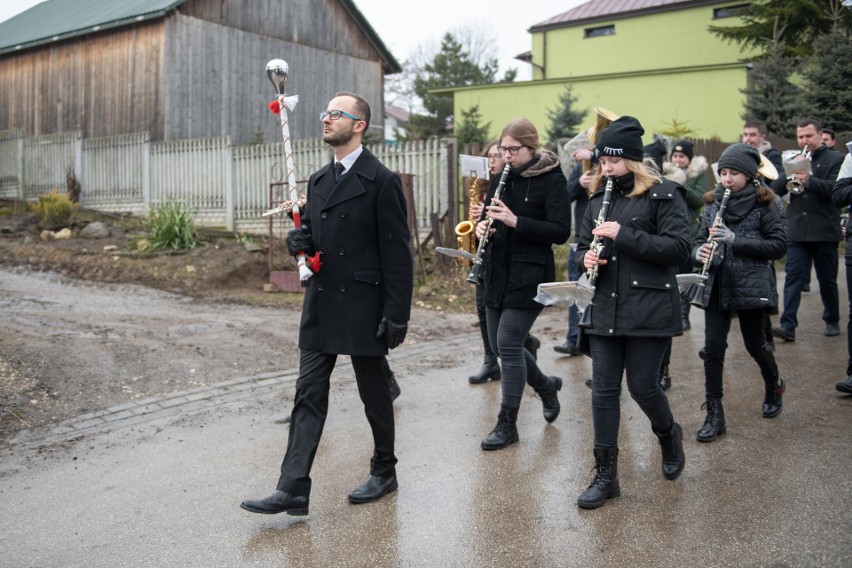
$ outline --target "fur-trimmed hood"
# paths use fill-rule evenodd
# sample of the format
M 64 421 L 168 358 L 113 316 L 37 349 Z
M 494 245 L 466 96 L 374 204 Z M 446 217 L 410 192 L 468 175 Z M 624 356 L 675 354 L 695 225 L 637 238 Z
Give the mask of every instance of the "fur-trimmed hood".
M 534 155 L 539 159 L 537 160 L 533 160 L 531 165 L 519 172 L 520 177 L 536 177 L 560 166 L 559 160 L 555 153 L 548 150 L 541 150 Z
M 705 173 L 708 167 L 708 160 L 703 156 L 695 156 L 690 162 L 685 171 L 670 162 L 664 162 L 663 167 L 662 176 L 679 184 L 683 184 L 689 179 L 693 179 Z

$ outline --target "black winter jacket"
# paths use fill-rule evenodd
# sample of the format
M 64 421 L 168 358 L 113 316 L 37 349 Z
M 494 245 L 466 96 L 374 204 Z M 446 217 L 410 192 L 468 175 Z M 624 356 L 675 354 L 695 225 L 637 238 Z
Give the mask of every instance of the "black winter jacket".
M 786 249 L 786 223 L 776 201 L 766 205 L 757 201 L 755 187 L 751 185 L 731 194 L 722 222 L 736 235 L 732 247 L 721 244 L 717 250 L 720 261 L 715 261 L 709 273 L 712 282 L 707 288 L 708 298 L 713 287 L 717 287 L 718 311 L 757 309 L 775 309 L 778 304 L 777 289 L 772 262 L 784 256 Z M 714 190 L 714 202 L 706 207 L 701 222 L 693 254 L 693 260 L 699 248 L 709 239 L 709 228 L 714 223 L 724 191 L 720 184 Z
M 583 324 L 584 332 L 591 335 L 668 337 L 681 335 L 680 297 L 676 280 L 676 269 L 688 259 L 691 243 L 684 188 L 668 180 L 654 185 L 641 195 L 630 198 L 626 196 L 633 188 L 633 173 L 614 179 L 614 187 L 607 220 L 616 221 L 621 225 L 616 241 L 605 239 L 601 257 L 609 262 L 599 267 L 593 303 L 586 309 L 591 311 L 591 324 Z M 583 222 L 575 259 L 579 271 L 585 271 L 583 260 L 593 238 L 592 231 L 601 208 L 604 189 L 602 184 L 591 197 Z
M 832 202 L 832 193 L 843 159 L 840 155 L 823 145 L 812 153 L 811 162 L 812 173 L 803 193 L 799 195 L 791 194 L 786 214 L 788 223 L 787 240 L 793 242 L 813 242 L 840 241 L 842 237 L 839 222 L 839 210 Z M 782 172 L 772 185 L 772 190 L 782 197 L 788 192 L 785 186 L 788 180 Z
M 832 199 L 834 205 L 840 208 L 847 206 L 852 206 L 852 177 L 839 177 L 835 184 Z M 852 266 L 852 227 L 848 222 L 850 214 L 847 212 L 845 216 L 845 266 Z M 847 155 L 845 159 L 849 160 L 851 155 Z
M 501 199 L 517 217 L 517 227 L 511 228 L 500 222 L 494 222 L 491 227 L 497 230 L 489 239 L 485 260 L 484 281 L 486 306 L 496 308 L 541 308 L 540 304 L 534 301 L 539 283 L 555 281 L 555 269 L 552 244 L 562 244 L 568 240 L 571 230 L 570 204 L 566 181 L 557 157 L 549 151 L 541 151 L 528 164 L 510 170 Z M 485 203 L 490 203 L 497 187 L 499 176 L 495 176 Z

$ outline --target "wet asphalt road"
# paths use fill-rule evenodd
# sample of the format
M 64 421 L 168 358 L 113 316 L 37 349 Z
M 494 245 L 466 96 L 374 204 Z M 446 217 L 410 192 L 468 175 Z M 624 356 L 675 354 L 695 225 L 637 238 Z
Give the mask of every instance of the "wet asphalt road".
M 846 329 L 840 337 L 824 338 L 818 292 L 804 294 L 796 343 L 777 345 L 778 362 L 788 386 L 781 416 L 770 420 L 760 417 L 763 389 L 757 367 L 745 353 L 736 323 L 732 326 L 725 378 L 727 434 L 714 443 L 698 444 L 693 435 L 703 422 L 703 370 L 696 353 L 703 341 L 702 312 L 692 310 L 693 329 L 675 340 L 669 396 L 676 418 L 685 428 L 686 469 L 676 482 L 661 476 L 659 448 L 647 420 L 625 391 L 622 396 L 619 473 L 623 495 L 594 511 L 578 510 L 574 501 L 592 478 L 590 391 L 582 384 L 592 368 L 589 359 L 559 357 L 552 350 L 564 333 L 564 311 L 547 309 L 533 330 L 544 342 L 538 358 L 545 373 L 563 376 L 562 415 L 550 426 L 542 419 L 540 402 L 528 388 L 519 416 L 520 443 L 497 452 L 482 452 L 478 444 L 494 425 L 500 398 L 499 383 L 469 386 L 465 378 L 479 367 L 477 332 L 449 341 L 404 345 L 390 357 L 404 393 L 396 402 L 399 491 L 373 504 L 349 505 L 345 496 L 366 477 L 372 446 L 348 361 L 342 357 L 333 379 L 330 413 L 313 471 L 314 487 L 308 517 L 254 515 L 239 508 L 241 499 L 263 497 L 274 489 L 288 427 L 280 422 L 290 408 L 296 370 L 234 380 L 201 390 L 125 405 L 63 423 L 52 431 L 31 434 L 0 454 L 0 567 L 425 566 L 506 567 L 523 566 L 837 566 L 852 566 L 852 398 L 833 389 L 846 367 Z M 470 354 L 465 365 L 447 362 L 446 351 Z

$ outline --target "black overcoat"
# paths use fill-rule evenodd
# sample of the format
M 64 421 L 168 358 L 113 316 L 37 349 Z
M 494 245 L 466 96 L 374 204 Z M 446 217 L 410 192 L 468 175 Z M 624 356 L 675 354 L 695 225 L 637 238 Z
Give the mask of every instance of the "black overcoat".
M 309 279 L 304 300 L 299 339 L 300 348 L 335 354 L 362 356 L 379 356 L 388 354 L 384 339 L 376 339 L 377 329 L 382 317 L 401 322 L 409 321 L 413 286 L 413 264 L 410 250 L 406 203 L 403 195 L 399 176 L 389 170 L 365 147 L 352 167 L 336 183 L 332 164 L 328 164 L 312 175 L 309 181 L 303 223 L 311 232 L 313 250 L 320 253 L 321 269 Z
M 609 262 L 600 266 L 590 313 L 591 325 L 583 325 L 585 333 L 590 335 L 663 337 L 681 335 L 680 297 L 676 280 L 676 268 L 685 263 L 690 253 L 689 222 L 683 187 L 665 179 L 640 195 L 628 198 L 625 194 L 633 188 L 632 173 L 618 179 L 624 182 L 620 189 L 618 182 L 613 192 L 607 220 L 616 221 L 621 225 L 615 242 L 605 238 L 601 257 Z M 604 188 L 602 184 L 591 197 L 583 222 L 575 258 L 578 270 L 585 271 L 583 260 L 593 238 L 592 232 L 601 207 Z

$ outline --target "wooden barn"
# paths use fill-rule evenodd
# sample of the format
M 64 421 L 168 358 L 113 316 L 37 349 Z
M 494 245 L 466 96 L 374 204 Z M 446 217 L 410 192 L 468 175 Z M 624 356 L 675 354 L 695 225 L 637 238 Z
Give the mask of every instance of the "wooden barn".
M 299 94 L 300 101 L 290 120 L 292 137 L 302 139 L 322 136 L 318 115 L 337 90 L 356 91 L 372 104 L 374 130 L 382 136 L 384 74 L 399 72 L 401 67 L 351 0 L 48 0 L 0 24 L 0 131 L 19 129 L 30 135 L 81 131 L 84 139 L 136 132 L 149 132 L 151 141 L 227 136 L 235 143 L 280 141 L 280 126 L 266 106 L 276 93 L 264 70 L 270 59 L 285 59 L 290 67 L 287 94 Z

